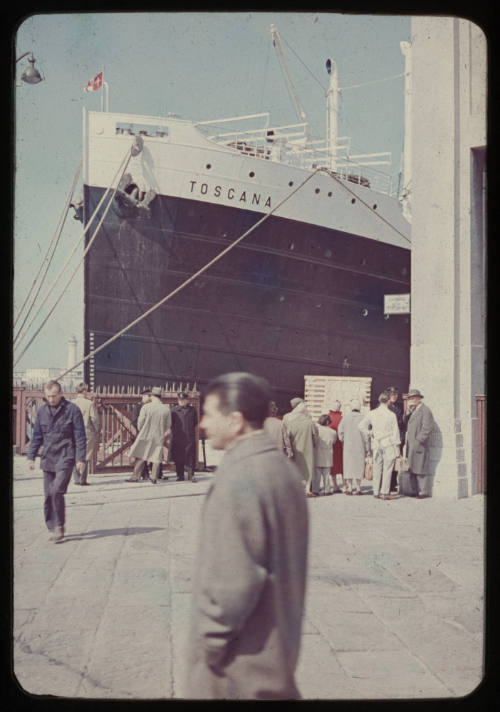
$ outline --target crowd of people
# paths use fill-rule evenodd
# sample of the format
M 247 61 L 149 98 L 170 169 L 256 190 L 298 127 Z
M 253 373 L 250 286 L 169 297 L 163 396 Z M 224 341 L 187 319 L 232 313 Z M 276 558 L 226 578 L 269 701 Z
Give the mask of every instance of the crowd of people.
M 408 409 L 405 414 L 398 389 L 392 386 L 379 394 L 377 407 L 362 415 L 360 400 L 353 398 L 342 413 L 342 405 L 337 399 L 333 402 L 328 413 L 322 414 L 315 423 L 303 398 L 297 397 L 290 401 L 291 410 L 280 420 L 275 403 L 271 403 L 270 412 L 264 423 L 264 428 L 287 457 L 294 461 L 303 478 L 306 496 L 311 498 L 338 493 L 362 495 L 361 483 L 365 476 L 367 466 L 371 468 L 373 480 L 373 496 L 385 500 L 394 499 L 393 493 L 403 494 L 402 478 L 407 471 L 409 478 L 409 489 L 420 499 L 428 496 L 427 480 L 429 473 L 429 439 L 434 423 L 431 411 L 423 402 L 423 396 L 418 389 L 410 389 L 408 396 Z M 402 454 L 407 462 L 407 470 L 403 470 L 400 460 Z
M 427 471 L 429 437 L 433 427 L 432 413 L 422 402 L 423 396 L 417 389 L 409 390 L 409 413 L 404 417 L 394 388 L 379 394 L 379 406 L 363 416 L 358 399 L 351 400 L 349 412 L 343 413 L 338 401 L 314 423 L 302 398 L 291 399 L 291 411 L 279 419 L 275 403 L 270 405 L 271 391 L 266 380 L 248 373 L 228 373 L 213 380 L 206 388 L 200 425 L 216 450 L 226 451 L 215 476 L 210 482 L 200 516 L 198 549 L 195 558 L 185 685 L 186 699 L 296 699 L 301 697 L 294 678 L 299 653 L 306 586 L 309 516 L 303 490 L 311 497 L 339 490 L 339 477 L 345 494 L 360 494 L 367 451 L 374 453 L 374 496 L 388 498 L 395 458 L 401 447 L 403 428 L 411 472 L 419 489 Z M 74 403 L 64 398 L 59 382 L 51 381 L 45 387 L 45 401 L 38 411 L 28 454 L 31 470 L 42 446 L 40 465 L 43 471 L 45 521 L 55 543 L 63 540 L 65 519 L 64 495 L 74 469 L 81 485 L 88 461 L 87 437 L 94 437 L 98 423 L 83 383 Z M 178 393 L 178 404 L 171 408 L 161 402 L 161 388 L 152 388 L 135 414 L 138 432 L 130 452 L 135 459 L 131 482 L 146 476 L 154 483 L 159 478 L 164 444 L 169 440 L 178 480 L 182 480 L 186 468 L 189 480 L 194 481 L 196 410 L 188 404 L 187 393 Z M 146 463 L 152 463 L 151 475 Z

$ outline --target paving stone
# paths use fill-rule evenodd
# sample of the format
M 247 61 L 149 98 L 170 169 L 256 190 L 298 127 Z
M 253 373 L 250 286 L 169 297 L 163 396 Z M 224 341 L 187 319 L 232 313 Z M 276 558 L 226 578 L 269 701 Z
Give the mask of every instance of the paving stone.
M 43 520 L 42 478 L 29 476 L 24 458 L 14 458 L 14 670 L 24 688 L 35 694 L 52 694 L 87 699 L 182 699 L 182 682 L 186 673 L 185 647 L 189 628 L 192 579 L 200 512 L 212 474 L 205 473 L 197 484 L 161 482 L 156 486 L 124 483 L 125 475 L 91 475 L 91 488 L 71 487 L 66 498 L 68 535 L 63 544 L 49 544 Z M 311 529 L 306 608 L 297 677 L 304 699 L 346 700 L 393 699 L 458 696 L 474 689 L 482 675 L 484 579 L 483 562 L 484 498 L 454 501 L 418 501 L 407 498 L 384 504 L 370 497 L 350 498 L 337 496 L 309 502 Z

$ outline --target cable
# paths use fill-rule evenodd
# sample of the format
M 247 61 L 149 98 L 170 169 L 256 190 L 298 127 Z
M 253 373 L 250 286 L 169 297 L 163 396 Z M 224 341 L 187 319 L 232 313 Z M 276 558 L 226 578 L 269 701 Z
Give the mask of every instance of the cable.
M 326 89 L 319 80 L 303 61 L 293 48 L 281 34 L 281 36 L 285 43 L 313 78 L 319 85 L 322 89 L 325 94 L 327 90 Z
M 347 90 L 361 87 L 370 85 L 387 81 L 403 77 L 405 76 L 405 73 L 400 73 L 402 74 L 395 75 L 380 79 L 374 80 L 359 84 L 346 87 L 339 88 L 340 92 Z
M 45 255 L 40 265 L 37 275 L 33 281 L 27 296 L 19 311 L 14 323 L 15 327 L 38 279 L 46 259 L 50 251 L 52 244 L 57 235 L 57 239 L 54 245 L 53 250 L 37 291 L 22 323 L 13 341 L 16 341 L 30 313 L 42 287 L 49 268 L 56 250 L 62 232 L 69 208 L 70 202 L 73 196 L 74 190 L 81 168 L 82 161 L 80 160 L 74 179 L 56 230 L 50 242 Z
M 79 246 L 110 190 L 112 186 L 109 186 L 106 190 L 95 210 L 84 229 L 81 236 L 59 272 L 52 285 L 39 306 L 38 310 L 23 334 L 22 334 L 15 339 L 14 348 L 18 346 L 20 341 L 24 338 L 56 285 L 56 284 L 76 250 Z M 112 181 L 111 185 L 113 184 L 120 172 L 124 173 L 130 159 L 130 149 L 129 149 Z M 125 162 L 125 165 L 122 169 L 122 167 Z
M 229 245 L 204 266 L 149 309 L 126 326 L 105 342 L 91 352 L 76 364 L 59 375 L 58 378 L 62 378 L 75 369 L 109 345 L 165 303 L 196 279 L 240 243 L 246 237 L 264 222 L 309 181 L 320 171 L 325 169 L 315 169 L 300 185 L 295 188 L 270 211 L 259 220 L 250 228 Z
M 29 347 L 52 314 L 72 280 L 76 272 L 95 239 L 112 203 L 117 190 L 119 181 L 118 182 L 108 203 L 101 219 L 81 258 L 59 296 L 47 315 L 20 355 L 15 361 L 14 366 L 16 365 L 26 352 Z M 122 176 L 125 171 L 132 155 L 129 150 L 128 156 L 122 171 Z M 30 325 L 33 323 L 33 320 Z

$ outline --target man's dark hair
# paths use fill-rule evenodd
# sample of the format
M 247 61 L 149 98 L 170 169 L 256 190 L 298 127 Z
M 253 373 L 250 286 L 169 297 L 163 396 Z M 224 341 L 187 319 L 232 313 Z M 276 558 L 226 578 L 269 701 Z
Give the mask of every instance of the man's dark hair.
M 77 386 L 77 392 L 80 393 L 88 391 L 88 386 L 86 383 L 82 382 Z
M 328 414 L 322 414 L 318 419 L 318 423 L 323 426 L 328 426 L 330 423 L 330 418 Z
M 60 393 L 62 390 L 62 388 L 59 382 L 55 380 L 50 380 L 45 384 L 44 389 L 47 390 L 52 390 L 53 388 L 57 388 Z
M 271 388 L 265 379 L 246 372 L 232 372 L 217 377 L 208 384 L 205 393 L 205 397 L 209 395 L 217 395 L 219 399 L 219 410 L 226 415 L 234 411 L 241 412 L 248 424 L 254 429 L 261 428 L 265 419 L 268 415 L 269 405 L 271 398 Z
M 385 391 L 381 393 L 378 398 L 379 403 L 386 403 L 389 401 L 390 397 L 388 392 L 386 391 Z

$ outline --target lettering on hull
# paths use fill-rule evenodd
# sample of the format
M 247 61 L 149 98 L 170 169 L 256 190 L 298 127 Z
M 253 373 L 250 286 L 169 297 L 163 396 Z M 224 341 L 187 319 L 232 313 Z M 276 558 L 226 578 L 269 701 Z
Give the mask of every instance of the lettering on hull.
M 190 180 L 190 194 L 198 194 L 215 198 L 221 198 L 248 205 L 261 206 L 265 208 L 271 208 L 271 195 L 266 197 L 260 193 L 244 190 L 243 191 L 230 187 L 219 185 L 212 186 L 205 182 Z

